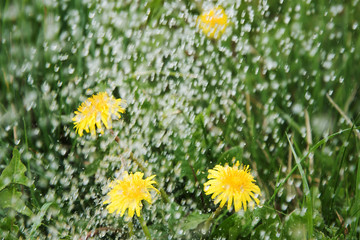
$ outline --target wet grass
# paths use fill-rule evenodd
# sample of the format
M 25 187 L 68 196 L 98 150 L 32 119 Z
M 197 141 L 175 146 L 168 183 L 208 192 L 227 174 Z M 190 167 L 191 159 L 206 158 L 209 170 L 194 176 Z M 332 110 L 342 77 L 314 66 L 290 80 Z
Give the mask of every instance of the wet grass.
M 143 215 L 153 239 L 167 239 L 170 235 L 175 239 L 279 239 L 356 239 L 360 237 L 359 111 L 360 38 L 358 13 L 360 9 L 359 1 L 283 1 L 243 1 L 239 4 L 228 1 L 221 2 L 231 21 L 220 41 L 208 39 L 195 26 L 196 18 L 203 11 L 197 1 L 166 2 L 157 0 L 134 3 L 130 1 L 111 1 L 35 2 L 5 0 L 0 2 L 0 173 L 10 164 L 14 147 L 18 149 L 30 182 L 3 184 L 0 195 L 17 199 L 11 203 L 0 199 L 0 236 L 10 239 L 45 237 L 57 239 L 84 238 L 92 233 L 105 239 L 127 238 L 130 231 L 125 219 L 108 213 L 102 205 L 109 181 L 119 176 L 123 162 L 129 163 L 129 171 L 140 171 L 139 163 L 147 169 L 146 176 L 156 174 L 156 181 L 168 196 L 168 203 L 158 196 L 152 205 L 144 204 Z M 233 157 L 250 167 L 261 190 L 260 207 L 240 213 L 224 210 L 215 217 L 208 233 L 202 231 L 206 221 L 217 208 L 209 196 L 204 194 L 203 185 L 210 169 L 219 164 L 232 164 Z M 71 119 L 78 106 L 91 95 L 101 91 L 106 91 L 127 101 L 126 112 L 119 121 L 113 122 L 113 131 L 96 137 L 76 135 Z M 134 233 L 139 239 L 144 238 L 139 220 L 134 218 Z M 13 161 L 21 165 L 15 156 Z

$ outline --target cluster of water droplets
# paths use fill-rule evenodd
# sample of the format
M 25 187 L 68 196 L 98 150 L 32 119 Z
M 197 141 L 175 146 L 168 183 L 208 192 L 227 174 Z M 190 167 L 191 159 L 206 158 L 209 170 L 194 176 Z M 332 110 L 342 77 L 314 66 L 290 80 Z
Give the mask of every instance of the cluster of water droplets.
M 29 161 L 40 203 L 55 201 L 58 207 L 51 208 L 46 215 L 48 229 L 43 233 L 53 237 L 84 236 L 90 231 L 102 226 L 122 227 L 123 221 L 116 217 L 107 215 L 102 203 L 110 180 L 116 178 L 126 168 L 141 170 L 130 160 L 132 156 L 147 167 L 149 174 L 157 174 L 156 182 L 170 195 L 170 204 L 162 204 L 160 197 L 144 211 L 149 223 L 160 226 L 169 221 L 173 223 L 201 206 L 203 182 L 209 165 L 214 165 L 220 154 L 235 146 L 243 148 L 243 163 L 258 164 L 257 177 L 268 190 L 275 189 L 280 165 L 280 182 L 295 164 L 288 166 L 289 148 L 285 133 L 299 134 L 302 146 L 306 146 L 305 110 L 309 112 L 315 140 L 325 137 L 341 125 L 334 121 L 327 109 L 316 107 L 325 104 L 318 99 L 333 95 L 333 91 L 342 84 L 352 85 L 349 80 L 354 70 L 345 71 L 359 55 L 353 44 L 353 36 L 346 36 L 338 20 L 345 12 L 352 14 L 350 7 L 336 4 L 326 8 L 310 1 L 302 1 L 297 4 L 281 1 L 274 5 L 264 0 L 257 3 L 249 1 L 220 1 L 232 22 L 219 41 L 212 41 L 196 29 L 196 19 L 200 12 L 195 3 L 186 1 L 165 2 L 159 6 L 155 0 L 137 4 L 132 1 L 49 1 L 41 3 L 10 3 L 3 18 L 12 26 L 3 29 L 2 45 L 7 49 L 7 58 L 0 98 L 7 108 L 1 110 L 0 123 L 4 130 L 0 132 L 0 158 L 4 158 L 14 145 L 19 145 L 24 163 Z M 71 119 L 76 108 L 91 95 L 100 91 L 107 91 L 115 96 L 126 100 L 126 112 L 121 120 L 113 122 L 113 134 L 107 131 L 95 139 L 87 136 L 81 138 L 76 135 Z M 291 177 L 276 196 L 285 199 L 279 207 L 280 212 L 295 207 L 292 203 L 303 182 Z M 153 233 L 159 238 L 164 236 L 192 238 L 190 234 L 179 227 Z M 334 159 L 332 147 L 323 147 L 320 153 Z M 358 36 L 358 22 L 349 22 L 347 26 Z M 252 163 L 256 151 L 266 164 L 260 162 Z M 348 169 L 354 174 L 356 164 L 353 160 Z M 316 22 L 307 19 L 317 19 L 318 15 L 327 20 Z M 114 142 L 114 136 L 119 136 L 120 143 Z

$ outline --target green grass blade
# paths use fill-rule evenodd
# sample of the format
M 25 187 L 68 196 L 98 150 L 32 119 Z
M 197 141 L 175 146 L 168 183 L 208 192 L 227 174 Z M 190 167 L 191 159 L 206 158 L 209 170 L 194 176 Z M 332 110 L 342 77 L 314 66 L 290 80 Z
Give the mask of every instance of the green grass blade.
M 336 136 L 349 131 L 352 131 L 353 128 L 346 128 L 348 129 L 344 129 L 337 132 L 328 136 L 329 137 L 324 138 L 318 142 L 312 147 L 311 147 L 309 151 L 306 155 L 301 158 L 300 163 L 301 163 L 312 153 L 322 145 L 326 143 L 328 141 Z M 296 170 L 298 167 L 296 164 L 293 168 L 285 178 L 283 181 L 278 184 L 274 191 L 274 193 L 267 203 L 268 204 L 270 205 L 273 200 L 274 200 L 276 195 L 278 192 L 287 181 L 290 177 Z
M 301 164 L 301 161 L 297 155 L 288 135 L 287 136 L 288 141 L 292 152 L 300 173 L 302 179 L 305 196 L 307 209 L 307 222 L 308 238 L 309 240 L 312 236 L 313 232 L 313 209 L 312 202 L 311 193 L 306 176 Z

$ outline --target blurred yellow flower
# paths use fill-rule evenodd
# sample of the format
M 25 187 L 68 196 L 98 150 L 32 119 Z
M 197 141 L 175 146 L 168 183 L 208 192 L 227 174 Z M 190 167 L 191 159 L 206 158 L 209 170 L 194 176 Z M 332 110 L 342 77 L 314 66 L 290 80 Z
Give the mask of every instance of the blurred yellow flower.
M 93 136 L 96 135 L 95 126 L 103 133 L 102 122 L 107 129 L 111 128 L 112 119 L 120 119 L 121 117 L 120 113 L 124 113 L 125 109 L 121 107 L 122 99 L 116 99 L 112 96 L 110 96 L 105 92 L 101 92 L 96 95 L 94 95 L 89 98 L 81 104 L 77 111 L 75 111 L 75 117 L 71 119 L 73 120 L 75 125 L 74 127 L 78 133 L 81 138 L 83 134 L 84 129 L 88 134 L 89 130 Z
M 220 202 L 220 207 L 223 207 L 227 201 L 227 207 L 230 211 L 233 202 L 235 209 L 236 213 L 243 207 L 246 211 L 248 202 L 254 201 L 259 205 L 259 200 L 254 194 L 260 194 L 260 189 L 255 183 L 254 179 L 250 172 L 249 166 L 245 166 L 241 165 L 239 169 L 239 161 L 233 167 L 216 165 L 214 168 L 209 170 L 208 181 L 204 184 L 204 188 L 206 195 L 212 194 L 212 199 L 215 199 L 215 204 Z
M 205 12 L 200 15 L 197 20 L 197 24 L 202 31 L 206 35 L 210 38 L 217 39 L 219 39 L 224 32 L 225 32 L 226 28 L 228 25 L 228 18 L 223 8 L 219 6 L 209 10 L 208 12 Z
M 128 215 L 131 219 L 133 217 L 135 211 L 138 218 L 140 215 L 140 211 L 142 207 L 142 200 L 146 200 L 150 205 L 152 202 L 151 196 L 148 190 L 152 189 L 159 193 L 159 191 L 152 185 L 157 183 L 152 179 L 156 176 L 153 175 L 145 179 L 143 179 L 144 174 L 140 172 L 135 172 L 137 173 L 129 175 L 126 171 L 123 176 L 122 180 L 114 180 L 109 186 L 113 189 L 106 195 L 110 198 L 103 203 L 105 204 L 110 204 L 106 207 L 110 213 L 116 212 L 116 214 L 124 215 L 126 209 L 128 209 Z

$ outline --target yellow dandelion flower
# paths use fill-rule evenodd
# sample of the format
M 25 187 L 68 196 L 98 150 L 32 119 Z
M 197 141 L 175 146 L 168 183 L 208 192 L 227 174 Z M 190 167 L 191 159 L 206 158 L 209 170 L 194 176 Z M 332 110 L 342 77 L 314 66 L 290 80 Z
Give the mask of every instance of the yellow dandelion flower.
M 227 207 L 230 211 L 233 202 L 235 209 L 236 213 L 243 207 L 246 211 L 248 202 L 252 202 L 254 200 L 259 205 L 259 200 L 254 194 L 260 194 L 260 189 L 255 183 L 254 179 L 250 172 L 249 166 L 245 166 L 241 165 L 239 169 L 239 161 L 233 167 L 216 165 L 214 168 L 209 170 L 208 181 L 204 184 L 204 188 L 206 195 L 212 194 L 212 199 L 215 199 L 214 203 L 217 204 L 220 202 L 220 207 L 223 207 L 227 201 Z
M 144 174 L 140 172 L 136 172 L 135 174 L 129 174 L 125 172 L 122 180 L 114 180 L 109 186 L 113 189 L 106 195 L 110 198 L 103 203 L 105 204 L 110 204 L 106 207 L 110 213 L 116 212 L 116 214 L 124 215 L 126 209 L 128 209 L 128 215 L 131 219 L 133 217 L 135 211 L 138 218 L 140 215 L 140 211 L 142 207 L 142 200 L 146 200 L 148 203 L 152 204 L 151 194 L 150 196 L 149 190 L 152 189 L 159 193 L 159 191 L 152 185 L 157 183 L 152 179 L 156 176 L 153 175 L 145 179 L 143 179 Z
M 121 117 L 120 113 L 124 113 L 125 109 L 121 107 L 122 99 L 116 99 L 112 96 L 110 96 L 105 92 L 101 92 L 96 95 L 91 96 L 91 97 L 81 104 L 77 111 L 75 111 L 75 117 L 71 119 L 73 120 L 75 125 L 74 127 L 78 133 L 81 138 L 83 134 L 84 129 L 88 134 L 89 130 L 93 136 L 96 134 L 95 127 L 96 126 L 102 134 L 103 132 L 101 121 L 107 129 L 111 129 L 112 119 L 120 119 Z
M 223 33 L 224 33 L 226 28 L 228 25 L 228 18 L 223 8 L 219 6 L 209 10 L 208 12 L 203 13 L 198 17 L 197 22 L 199 28 L 202 29 L 203 33 L 209 37 L 215 39 L 219 39 Z

